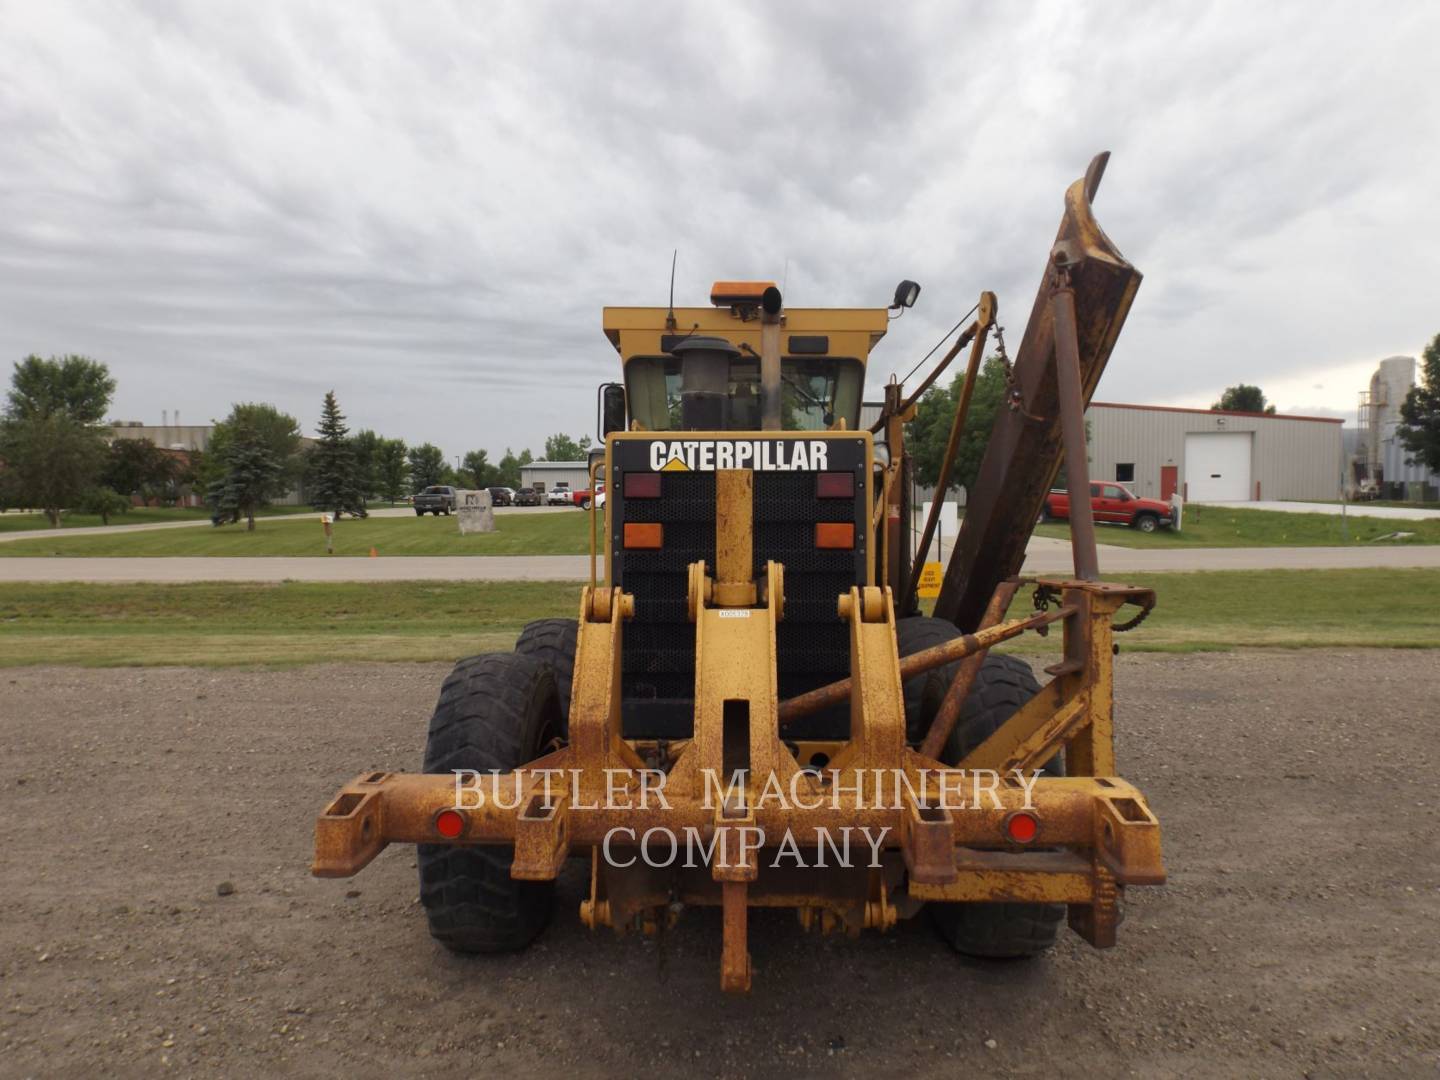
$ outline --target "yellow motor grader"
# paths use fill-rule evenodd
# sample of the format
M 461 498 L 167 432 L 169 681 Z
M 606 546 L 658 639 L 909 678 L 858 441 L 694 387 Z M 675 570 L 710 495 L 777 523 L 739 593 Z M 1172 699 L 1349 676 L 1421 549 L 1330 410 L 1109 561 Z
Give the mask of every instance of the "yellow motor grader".
M 1108 156 L 1101 154 L 1073 185 L 931 616 L 921 615 L 916 589 L 940 503 L 912 543 L 911 464 L 903 436 L 921 395 L 968 346 L 968 364 L 937 489 L 945 491 L 997 309 L 987 292 L 946 354 L 912 391 L 892 380 L 877 421 L 860 427 L 865 366 L 894 312 L 914 304 L 920 286 L 903 281 L 888 309 L 788 309 L 770 282 L 717 282 L 708 307 L 606 308 L 603 330 L 621 358 L 625 380 L 599 390 L 603 452 L 590 467 L 608 494 L 604 508 L 591 507 L 591 575 L 574 620 L 544 619 L 525 628 L 514 652 L 462 659 L 439 692 L 420 773 L 370 772 L 345 785 L 318 816 L 313 873 L 353 876 L 391 842 L 417 843 L 421 898 L 435 939 L 462 953 L 523 949 L 550 920 L 556 877 L 572 857 L 589 860 L 589 888 L 578 909 L 587 927 L 659 933 L 695 904 L 722 908 L 721 987 L 749 990 L 748 915 L 752 907 L 793 907 L 803 928 L 856 934 L 926 912 L 954 949 L 981 956 L 1030 956 L 1052 946 L 1062 920 L 1097 948 L 1114 945 L 1124 887 L 1164 882 L 1158 824 L 1139 791 L 1117 775 L 1112 726 L 1114 633 L 1137 623 L 1155 602 L 1150 591 L 1099 581 L 1082 418 L 1141 280 L 1097 225 L 1090 207 Z M 1072 493 L 1073 576 L 1021 578 L 1026 543 L 1062 459 Z M 1059 654 L 1041 686 L 1024 661 L 993 646 L 1059 624 Z M 1008 618 L 1018 595 L 1034 605 Z

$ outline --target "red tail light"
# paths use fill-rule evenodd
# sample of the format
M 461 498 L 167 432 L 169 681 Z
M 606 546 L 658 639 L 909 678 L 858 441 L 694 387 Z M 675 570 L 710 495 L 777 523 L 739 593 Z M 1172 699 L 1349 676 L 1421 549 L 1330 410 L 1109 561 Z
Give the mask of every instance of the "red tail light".
M 661 494 L 661 474 L 654 472 L 649 473 L 641 472 L 630 472 L 624 476 L 624 495 L 626 499 L 643 498 L 658 498 Z
M 816 548 L 827 549 L 854 549 L 854 524 L 847 523 L 816 523 Z
M 1005 827 L 1009 839 L 1016 843 L 1023 844 L 1033 841 L 1038 833 L 1038 820 L 1034 815 L 1024 811 L 1016 811 L 1006 820 Z
M 816 498 L 854 498 L 854 474 L 850 472 L 831 471 L 816 473 Z
M 436 817 L 434 823 L 436 831 L 443 837 L 447 839 L 456 839 L 463 833 L 465 823 L 463 816 L 457 811 L 453 809 L 444 809 Z

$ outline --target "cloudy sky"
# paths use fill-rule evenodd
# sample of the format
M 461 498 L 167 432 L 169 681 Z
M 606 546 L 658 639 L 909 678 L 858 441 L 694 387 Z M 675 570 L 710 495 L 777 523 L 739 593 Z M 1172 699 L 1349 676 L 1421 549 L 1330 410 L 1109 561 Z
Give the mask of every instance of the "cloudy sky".
M 331 2 L 97 4 L 0 0 L 0 360 L 77 351 L 105 360 L 120 381 L 113 414 L 157 424 L 164 408 L 195 424 L 222 416 L 235 400 L 270 400 L 313 426 L 324 390 L 335 388 L 352 423 L 446 449 L 541 447 L 545 433 L 592 428 L 595 385 L 619 370 L 599 327 L 602 304 L 663 304 L 672 248 L 680 248 L 676 302 L 703 303 L 714 278 L 785 277 L 788 305 L 884 305 L 900 277 L 920 280 L 925 292 L 872 358 L 870 385 L 909 367 L 985 288 L 996 290 L 1010 341 L 1017 344 L 1068 185 L 1098 149 L 1113 151 L 1096 213 L 1146 280 L 1097 396 L 1103 400 L 1207 406 L 1231 382 L 1258 382 L 1283 411 L 1349 415 L 1376 359 L 1419 350 L 1440 328 L 1440 4 L 1364 4 L 724 4 Z

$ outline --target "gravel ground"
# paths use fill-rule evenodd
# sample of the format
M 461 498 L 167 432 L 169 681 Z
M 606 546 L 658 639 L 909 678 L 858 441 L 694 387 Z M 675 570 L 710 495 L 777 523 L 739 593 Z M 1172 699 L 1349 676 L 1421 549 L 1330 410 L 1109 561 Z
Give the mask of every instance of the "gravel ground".
M 1122 771 L 1146 791 L 1164 826 L 1170 885 L 1133 892 L 1118 949 L 1094 952 L 1068 932 L 1050 957 L 1024 964 L 970 964 L 945 951 L 922 918 L 854 941 L 803 936 L 791 915 L 759 912 L 751 924 L 756 988 L 747 1000 L 718 993 L 719 925 L 712 913 L 691 913 L 663 946 L 584 931 L 574 916 L 586 877 L 574 864 L 562 880 L 556 923 L 528 954 L 470 961 L 449 956 L 428 939 L 417 903 L 412 850 L 396 847 L 350 882 L 307 877 L 313 816 L 340 783 L 368 767 L 416 767 L 426 717 L 444 670 L 434 665 L 339 666 L 283 671 L 22 669 L 0 675 L 0 860 L 5 916 L 0 925 L 0 1075 L 529 1075 L 542 1070 L 585 1076 L 953 1075 L 973 1069 L 1018 1076 L 1435 1076 L 1440 1063 L 1440 869 L 1433 689 L 1439 656 L 1422 651 L 1123 656 L 1118 673 Z

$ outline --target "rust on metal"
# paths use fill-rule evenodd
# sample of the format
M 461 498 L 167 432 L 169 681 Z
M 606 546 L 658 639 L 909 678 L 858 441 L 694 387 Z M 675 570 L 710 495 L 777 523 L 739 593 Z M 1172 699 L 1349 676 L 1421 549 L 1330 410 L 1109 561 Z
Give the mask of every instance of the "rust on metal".
M 942 665 L 956 661 L 1019 636 L 1027 631 L 1065 618 L 1070 613 L 1064 608 L 1051 612 L 1044 612 L 961 636 L 929 649 L 900 658 L 898 664 L 903 681 Z M 782 726 L 798 718 L 843 702 L 850 694 L 853 679 L 845 679 L 785 700 L 779 707 L 779 722 Z
M 964 659 L 945 695 L 931 725 L 922 742 L 920 752 L 927 757 L 938 758 L 957 724 L 962 707 L 989 652 L 988 647 L 977 651 Z M 987 630 L 997 625 L 1008 609 L 1020 585 L 1018 580 L 1004 582 L 997 588 L 981 620 L 980 631 Z
M 626 522 L 612 454 L 632 433 L 610 433 L 605 460 L 612 493 L 603 519 L 591 504 L 591 582 L 580 592 L 567 736 L 511 772 L 432 774 L 369 771 L 342 787 L 317 818 L 312 873 L 326 878 L 354 875 L 392 843 L 494 845 L 513 850 L 510 874 L 519 881 L 553 882 L 573 856 L 590 858 L 590 887 L 577 906 L 585 927 L 660 935 L 693 906 L 721 909 L 720 985 L 725 992 L 747 993 L 753 976 L 748 919 L 750 908 L 790 908 L 806 930 L 849 934 L 887 930 L 928 903 L 1066 903 L 1070 927 L 1097 948 L 1115 944 L 1123 888 L 1165 882 L 1159 824 L 1139 790 L 1116 774 L 1113 695 L 1114 635 L 1137 624 L 1155 603 L 1150 590 L 1097 581 L 1092 530 L 1077 524 L 1074 576 L 1035 579 L 1037 612 L 1006 621 L 1031 525 L 1065 446 L 1073 487 L 1084 483 L 1083 413 L 1140 280 L 1098 228 L 1090 208 L 1106 160 L 1102 154 L 1070 189 L 1053 258 L 1030 318 L 935 612 L 966 631 L 952 641 L 903 658 L 898 655 L 898 620 L 915 612 L 905 427 L 925 391 L 966 345 L 972 349 L 940 479 L 947 482 L 996 308 L 993 294 L 983 293 L 976 318 L 913 393 L 892 380 L 874 433 L 857 434 L 866 447 L 853 502 L 803 521 L 826 560 L 855 559 L 841 589 L 819 595 L 798 566 L 794 621 L 838 618 L 848 643 L 849 677 L 781 702 L 780 648 L 786 603 L 785 568 L 756 540 L 774 519 L 769 502 L 757 531 L 755 474 L 742 467 L 714 469 L 714 553 L 675 555 L 687 543 L 666 546 L 695 519 L 678 515 Z M 885 309 L 782 311 L 767 287 L 736 297 L 726 310 L 606 309 L 606 332 L 626 363 L 668 353 L 665 332 L 692 325 L 760 358 L 765 431 L 779 426 L 783 355 L 800 335 L 810 356 L 821 340 L 835 357 L 866 357 L 889 323 Z M 624 645 L 637 611 L 636 596 L 675 609 L 679 629 L 694 632 L 693 705 L 683 737 L 626 738 Z M 941 759 L 989 649 L 1059 625 L 1059 656 L 1038 693 L 953 765 Z M 921 744 L 908 745 L 904 681 L 957 661 L 958 669 Z M 614 584 L 611 559 L 628 533 L 638 558 L 668 558 L 673 591 L 656 600 L 631 578 L 632 593 Z M 854 423 L 824 415 L 824 430 L 771 434 L 776 440 L 836 438 Z M 848 728 L 785 726 L 830 707 L 847 710 Z M 1041 767 L 1063 752 L 1067 776 L 1046 776 Z M 706 853 L 698 862 L 676 859 L 681 843 Z M 603 520 L 607 583 L 596 572 Z M 1123 606 L 1138 605 L 1140 617 L 1116 624 Z
M 935 486 L 935 495 L 915 551 L 914 564 L 905 579 L 901 595 L 900 609 L 904 611 L 910 610 L 915 597 L 923 562 L 929 550 L 950 484 L 950 478 L 966 423 L 989 331 L 994 322 L 997 305 L 993 292 L 983 292 L 977 306 L 978 312 L 974 325 L 975 331 L 960 399 L 953 417 Z
M 998 412 L 933 614 L 967 631 L 976 627 L 998 583 L 1020 572 L 1026 543 L 1060 463 L 1062 435 L 1058 404 L 1051 266 L 1049 258 L 1008 382 L 1006 403 Z M 1100 228 L 1091 206 L 1107 154 L 1093 160 L 1085 176 L 1068 188 L 1056 243 L 1070 245 L 1069 279 L 1074 296 L 1082 397 L 1087 404 L 1109 358 L 1142 279 Z

